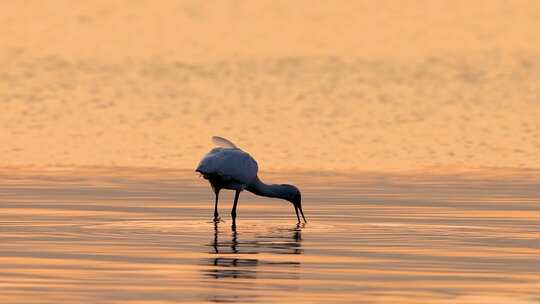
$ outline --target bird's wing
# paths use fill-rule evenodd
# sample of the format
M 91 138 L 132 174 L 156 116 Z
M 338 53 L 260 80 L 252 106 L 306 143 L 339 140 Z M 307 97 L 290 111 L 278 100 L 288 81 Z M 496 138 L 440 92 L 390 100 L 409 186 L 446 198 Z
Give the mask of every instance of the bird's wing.
M 220 147 L 233 149 L 237 149 L 237 147 L 235 144 L 228 140 L 222 137 L 217 136 L 213 136 L 212 139 L 213 143 L 218 146 Z
M 205 175 L 211 175 L 216 174 L 225 178 L 234 180 L 243 184 L 248 185 L 252 182 L 257 175 L 258 166 L 255 160 L 247 153 L 239 149 L 214 148 L 201 160 L 196 170 L 197 171 Z

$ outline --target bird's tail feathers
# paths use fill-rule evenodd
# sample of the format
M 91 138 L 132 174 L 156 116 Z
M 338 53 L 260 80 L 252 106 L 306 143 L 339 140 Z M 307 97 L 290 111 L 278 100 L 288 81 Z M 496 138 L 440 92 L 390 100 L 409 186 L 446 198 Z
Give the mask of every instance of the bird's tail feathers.
M 237 149 L 237 147 L 235 144 L 228 140 L 222 137 L 218 136 L 212 136 L 212 140 L 215 145 L 225 148 Z

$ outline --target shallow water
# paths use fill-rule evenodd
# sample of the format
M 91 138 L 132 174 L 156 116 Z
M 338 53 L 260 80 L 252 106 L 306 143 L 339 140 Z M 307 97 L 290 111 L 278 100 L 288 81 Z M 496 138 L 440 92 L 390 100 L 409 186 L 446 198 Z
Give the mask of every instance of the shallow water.
M 240 195 L 238 227 L 232 230 L 229 214 L 232 197 L 230 193 L 222 194 L 221 213 L 224 220 L 216 225 L 210 221 L 212 213 L 212 195 L 205 181 L 190 172 L 142 169 L 110 169 L 39 171 L 8 169 L 0 171 L 0 303 L 115 303 L 220 302 L 373 303 L 540 303 L 540 175 L 535 171 L 498 172 L 474 171 L 445 174 L 434 173 L 333 175 L 318 173 L 289 175 L 267 174 L 262 178 L 272 181 L 291 181 L 302 187 L 307 224 L 296 226 L 293 207 L 281 201 L 255 197 L 247 192 Z

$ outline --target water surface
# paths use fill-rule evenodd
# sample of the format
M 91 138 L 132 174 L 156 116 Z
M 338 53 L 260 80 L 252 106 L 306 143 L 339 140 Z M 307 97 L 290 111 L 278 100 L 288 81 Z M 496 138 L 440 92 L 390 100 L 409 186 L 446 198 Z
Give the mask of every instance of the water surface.
M 210 221 L 213 212 L 212 195 L 204 180 L 189 172 L 143 169 L 119 169 L 41 171 L 4 169 L 0 174 L 0 303 L 155 303 L 178 302 L 345 303 L 540 303 L 540 192 L 538 171 L 505 172 L 471 171 L 452 174 L 378 174 L 370 173 L 347 175 L 315 173 L 290 175 L 266 174 L 264 178 L 271 181 L 291 181 L 301 185 L 308 224 L 296 225 L 292 206 L 282 201 L 260 198 L 243 192 L 240 199 L 238 227 L 232 230 L 229 214 L 232 198 L 230 193 L 222 194 L 221 214 L 224 220 L 217 225 Z
M 217 135 L 226 137 L 255 157 L 264 170 L 284 171 L 294 169 L 327 171 L 400 170 L 429 166 L 540 168 L 540 2 L 531 0 L 449 1 L 319 1 L 316 6 L 309 0 L 283 1 L 218 1 L 210 3 L 188 0 L 135 1 L 127 0 L 85 2 L 56 0 L 52 1 L 0 1 L 0 110 L 1 166 L 117 166 L 191 169 L 212 146 L 210 136 Z

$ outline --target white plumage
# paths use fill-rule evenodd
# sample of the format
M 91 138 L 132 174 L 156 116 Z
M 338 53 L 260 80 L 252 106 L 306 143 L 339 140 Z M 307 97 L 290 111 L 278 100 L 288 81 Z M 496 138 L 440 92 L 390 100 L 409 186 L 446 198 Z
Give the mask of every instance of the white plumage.
M 211 150 L 200 162 L 196 170 L 204 175 L 218 175 L 226 181 L 233 184 L 236 183 L 243 189 L 253 182 L 257 176 L 258 168 L 257 162 L 247 153 L 237 148 L 223 148 L 219 147 Z M 232 188 L 224 187 L 224 188 L 236 190 L 236 187 Z

